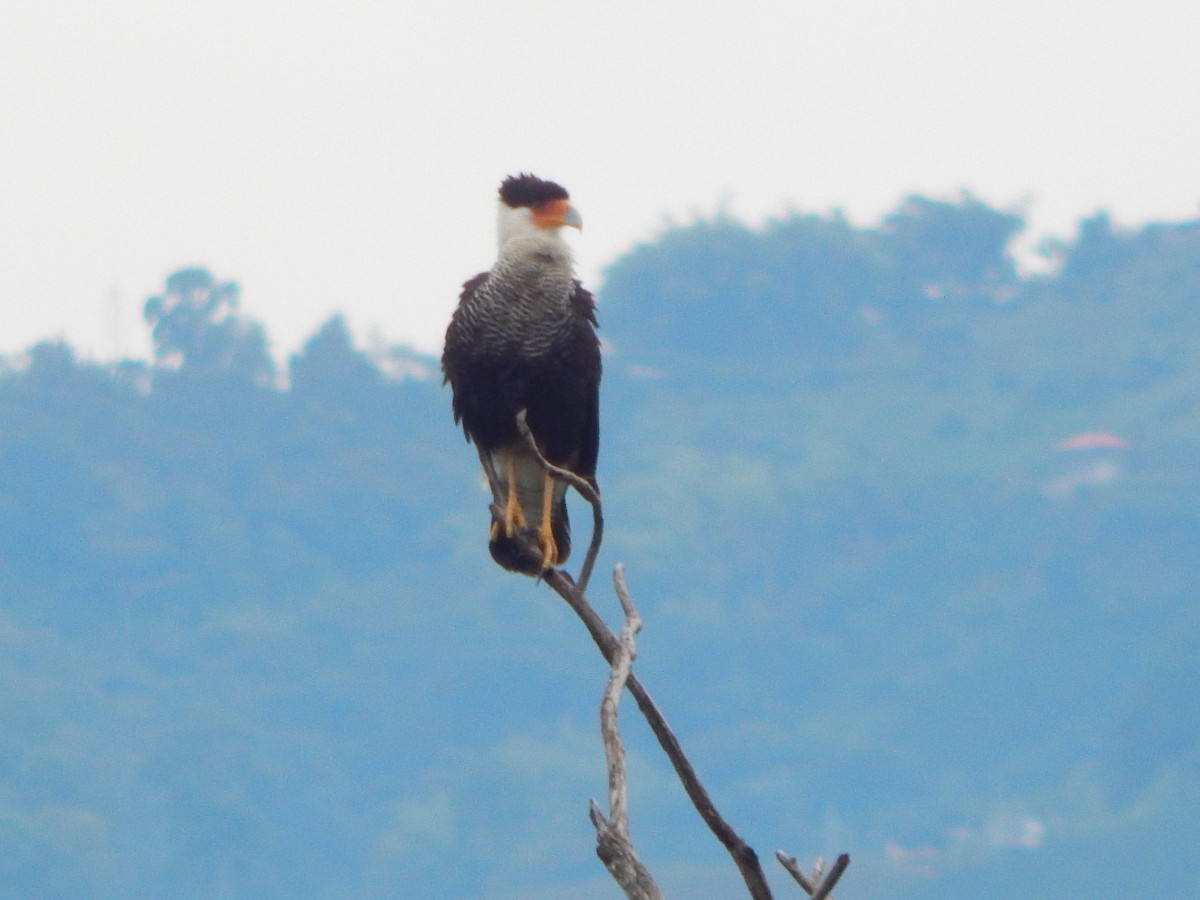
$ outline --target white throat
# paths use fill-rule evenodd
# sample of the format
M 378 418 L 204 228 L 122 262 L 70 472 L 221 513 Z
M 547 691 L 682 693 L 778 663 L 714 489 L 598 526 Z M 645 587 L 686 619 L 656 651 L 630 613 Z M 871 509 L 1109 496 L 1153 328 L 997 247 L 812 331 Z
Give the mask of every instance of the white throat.
M 559 228 L 541 228 L 533 223 L 531 212 L 528 208 L 512 208 L 500 201 L 498 205 L 497 226 L 498 254 L 499 258 L 527 257 L 535 255 L 548 256 L 556 263 L 570 270 L 573 264 L 573 255 L 570 247 L 564 239 Z

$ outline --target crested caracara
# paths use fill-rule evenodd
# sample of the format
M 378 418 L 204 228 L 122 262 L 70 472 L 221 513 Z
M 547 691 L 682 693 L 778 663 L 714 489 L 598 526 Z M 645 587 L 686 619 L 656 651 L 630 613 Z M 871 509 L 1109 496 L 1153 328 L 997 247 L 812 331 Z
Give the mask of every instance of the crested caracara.
M 580 228 L 583 222 L 562 186 L 527 174 L 505 178 L 498 193 L 498 256 L 492 268 L 466 282 L 446 335 L 441 367 L 453 393 L 452 408 L 469 441 L 474 441 L 503 519 L 492 524 L 488 545 L 492 556 L 503 568 L 535 576 L 566 561 L 571 546 L 564 485 L 546 474 L 517 431 L 516 416 L 521 409 L 542 454 L 550 463 L 573 471 L 594 486 L 598 446 L 598 398 L 601 364 L 593 297 L 574 276 L 572 255 L 560 232 L 564 226 Z

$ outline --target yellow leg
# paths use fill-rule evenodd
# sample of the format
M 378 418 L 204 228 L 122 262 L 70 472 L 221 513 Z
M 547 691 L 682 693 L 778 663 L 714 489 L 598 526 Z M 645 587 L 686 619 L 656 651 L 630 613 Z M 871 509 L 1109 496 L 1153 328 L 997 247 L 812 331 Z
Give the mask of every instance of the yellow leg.
M 553 501 L 554 487 L 554 479 L 548 474 L 544 477 L 540 526 L 538 530 L 538 545 L 542 552 L 542 569 L 546 568 L 558 561 L 558 548 L 554 539 L 551 518 L 551 509 Z
M 504 518 L 505 537 L 512 537 L 518 528 L 526 526 L 526 520 L 519 501 L 515 468 L 515 458 L 509 454 L 507 467 L 508 487 Z

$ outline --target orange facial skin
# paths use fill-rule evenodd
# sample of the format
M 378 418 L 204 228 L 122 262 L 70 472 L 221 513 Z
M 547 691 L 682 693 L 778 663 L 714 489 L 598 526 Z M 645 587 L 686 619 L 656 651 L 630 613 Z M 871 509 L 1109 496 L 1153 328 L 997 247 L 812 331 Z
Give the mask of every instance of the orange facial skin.
M 566 227 L 582 228 L 582 220 L 579 214 L 567 199 L 554 199 L 541 204 L 533 208 L 532 221 L 537 227 L 546 229 Z

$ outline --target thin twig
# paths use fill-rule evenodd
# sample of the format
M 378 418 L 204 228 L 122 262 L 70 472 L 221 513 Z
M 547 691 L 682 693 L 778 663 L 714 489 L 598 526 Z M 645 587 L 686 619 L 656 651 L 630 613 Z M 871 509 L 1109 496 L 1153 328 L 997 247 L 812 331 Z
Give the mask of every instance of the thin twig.
M 825 863 L 824 857 L 819 856 L 814 864 L 811 876 L 812 884 L 819 886 L 822 880 Z
M 581 592 L 587 589 L 603 536 L 603 515 L 598 489 L 590 482 L 568 469 L 557 466 L 549 462 L 542 454 L 526 420 L 526 410 L 522 409 L 517 413 L 516 420 L 518 430 L 528 446 L 544 469 L 553 477 L 566 483 L 573 488 L 591 505 L 593 513 L 593 534 L 577 581 Z
M 623 567 L 618 565 L 614 572 L 614 582 L 625 616 L 619 640 L 619 647 L 612 662 L 610 675 L 600 706 L 601 729 L 607 762 L 609 790 L 609 818 L 605 817 L 593 800 L 590 806 L 590 816 L 597 833 L 597 854 L 630 900 L 661 900 L 661 894 L 650 873 L 637 856 L 630 837 L 628 824 L 625 756 L 617 721 L 619 699 L 624 690 L 635 654 L 634 635 L 640 630 L 642 623 L 624 585 Z
M 824 879 L 812 895 L 812 900 L 826 900 L 832 897 L 830 893 L 848 866 L 850 861 L 848 854 L 842 853 L 837 859 Z
M 815 881 L 810 879 L 800 867 L 796 858 L 787 854 L 780 849 L 776 854 L 776 858 L 785 869 L 810 897 L 815 889 Z
M 850 863 L 849 855 L 843 853 L 837 859 L 826 877 L 822 879 L 824 859 L 819 857 L 811 875 L 806 875 L 801 869 L 796 859 L 780 850 L 776 854 L 776 858 L 809 896 L 814 900 L 833 900 L 831 892 Z
M 613 574 L 615 589 L 624 614 L 624 619 L 619 638 L 618 650 L 612 664 L 610 677 L 600 707 L 601 726 L 609 774 L 609 816 L 615 828 L 628 837 L 628 826 L 625 757 L 617 722 L 619 701 L 628 679 L 635 654 L 634 636 L 642 629 L 642 622 L 632 602 L 624 581 L 624 566 L 618 563 Z

